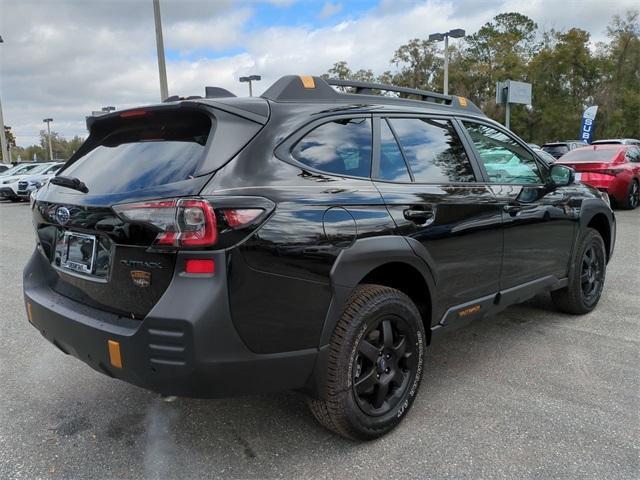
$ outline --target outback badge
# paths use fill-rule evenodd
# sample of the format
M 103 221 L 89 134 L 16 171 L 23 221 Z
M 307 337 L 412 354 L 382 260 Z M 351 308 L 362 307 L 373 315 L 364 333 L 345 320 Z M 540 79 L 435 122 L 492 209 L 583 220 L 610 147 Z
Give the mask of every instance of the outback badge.
M 145 288 L 150 286 L 151 282 L 151 273 L 149 272 L 138 270 L 134 270 L 130 272 L 133 283 L 138 287 Z

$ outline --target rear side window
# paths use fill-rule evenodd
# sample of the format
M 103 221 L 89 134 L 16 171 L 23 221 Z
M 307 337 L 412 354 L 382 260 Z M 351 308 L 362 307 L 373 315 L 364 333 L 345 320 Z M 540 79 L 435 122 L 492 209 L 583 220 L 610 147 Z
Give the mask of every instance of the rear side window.
M 212 128 L 212 122 L 206 114 L 195 112 L 174 112 L 157 112 L 139 119 L 124 119 L 101 140 L 99 144 L 64 170 L 61 175 L 76 177 L 86 184 L 91 194 L 122 193 L 155 187 L 192 178 L 204 158 L 205 146 Z
M 416 183 L 445 183 L 474 182 L 475 178 L 468 156 L 451 122 L 437 119 L 402 118 L 389 120 L 397 135 Z
M 339 119 L 320 125 L 306 135 L 297 143 L 292 152 L 292 156 L 299 162 L 312 168 L 332 174 L 362 177 L 369 177 L 371 168 L 372 134 L 371 120 L 367 118 L 357 118 L 353 119 Z

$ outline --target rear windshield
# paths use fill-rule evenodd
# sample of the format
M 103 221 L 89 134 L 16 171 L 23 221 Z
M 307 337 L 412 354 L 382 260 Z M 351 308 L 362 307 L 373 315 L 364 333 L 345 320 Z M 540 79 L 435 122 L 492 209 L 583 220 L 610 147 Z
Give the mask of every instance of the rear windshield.
M 569 151 L 569 147 L 568 146 L 563 144 L 564 145 L 546 145 L 542 147 L 542 150 L 547 152 L 555 156 L 559 156 Z
M 155 187 L 192 178 L 203 160 L 205 148 L 212 126 L 210 118 L 203 113 L 193 112 L 174 112 L 157 112 L 142 118 L 124 118 L 115 129 L 103 138 L 98 145 L 76 161 L 60 174 L 65 176 L 76 177 L 86 184 L 91 194 L 123 193 Z
M 587 149 L 589 150 L 576 149 L 562 156 L 560 160 L 562 162 L 611 162 L 617 155 L 619 150 L 615 149 Z

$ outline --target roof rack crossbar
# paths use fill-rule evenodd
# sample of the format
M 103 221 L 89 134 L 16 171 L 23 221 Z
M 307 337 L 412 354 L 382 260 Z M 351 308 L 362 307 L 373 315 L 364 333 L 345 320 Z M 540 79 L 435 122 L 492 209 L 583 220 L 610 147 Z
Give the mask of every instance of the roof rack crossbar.
M 355 81 L 350 80 L 328 79 L 327 83 L 332 86 L 349 87 L 353 87 L 356 94 L 372 94 L 374 90 L 379 90 L 399 93 L 418 96 L 421 100 L 430 102 L 451 104 L 452 100 L 452 96 L 424 90 L 374 83 Z

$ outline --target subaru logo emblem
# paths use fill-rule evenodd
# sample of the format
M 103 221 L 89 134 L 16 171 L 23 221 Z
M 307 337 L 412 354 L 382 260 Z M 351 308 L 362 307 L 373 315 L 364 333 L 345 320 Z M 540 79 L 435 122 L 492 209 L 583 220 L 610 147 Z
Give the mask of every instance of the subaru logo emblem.
M 70 219 L 70 214 L 69 210 L 65 207 L 62 206 L 57 208 L 55 212 L 55 216 L 57 221 L 60 225 L 65 225 Z

